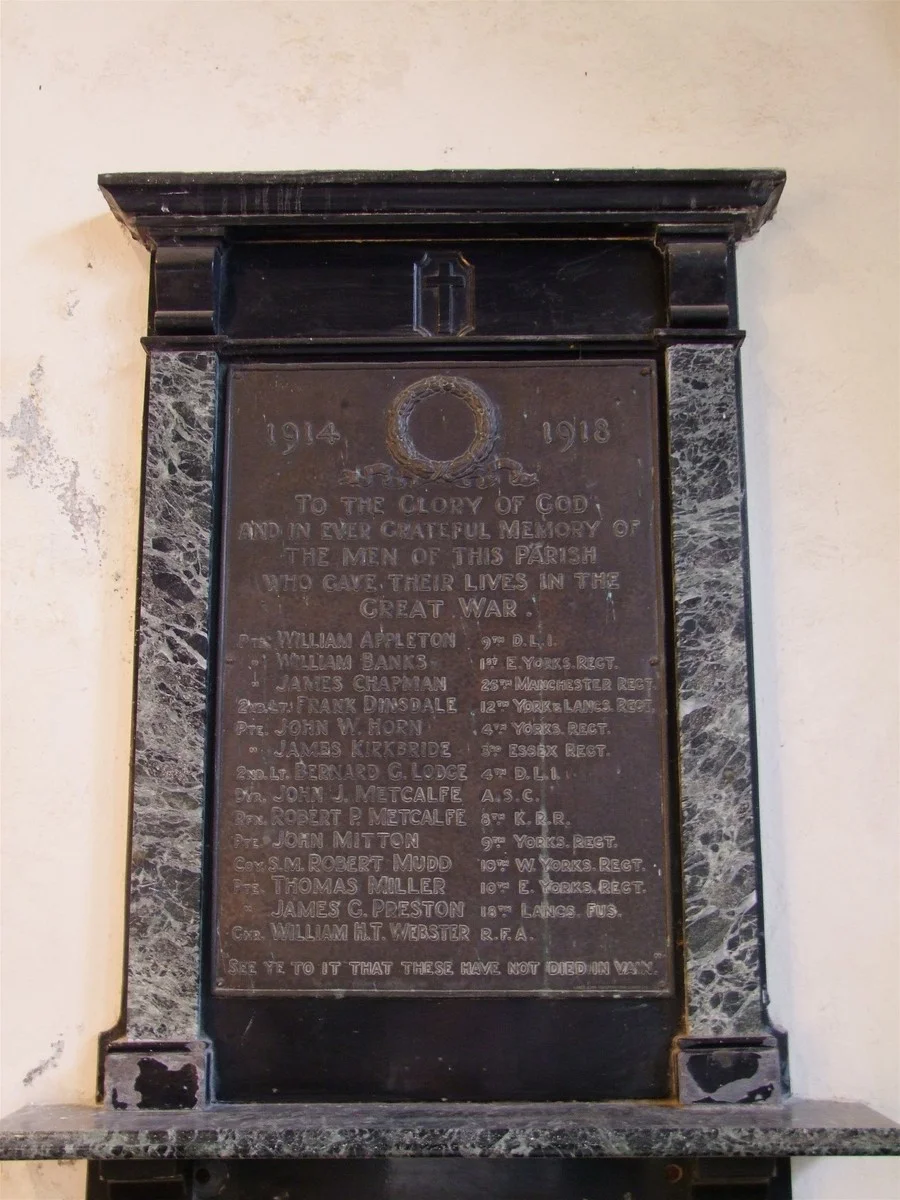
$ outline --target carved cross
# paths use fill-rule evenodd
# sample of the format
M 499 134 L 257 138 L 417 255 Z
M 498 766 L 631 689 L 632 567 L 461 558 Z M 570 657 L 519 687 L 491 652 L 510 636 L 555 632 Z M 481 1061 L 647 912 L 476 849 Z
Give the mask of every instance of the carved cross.
M 474 267 L 458 252 L 445 252 L 432 255 L 429 251 L 414 266 L 414 283 L 413 296 L 414 306 L 413 327 L 417 332 L 426 336 L 445 335 L 460 336 L 473 330 L 473 299 Z
M 437 292 L 437 333 L 455 333 L 455 293 L 457 289 L 465 288 L 467 284 L 466 276 L 458 270 L 454 263 L 446 260 L 439 264 L 437 268 L 423 277 L 423 287 Z

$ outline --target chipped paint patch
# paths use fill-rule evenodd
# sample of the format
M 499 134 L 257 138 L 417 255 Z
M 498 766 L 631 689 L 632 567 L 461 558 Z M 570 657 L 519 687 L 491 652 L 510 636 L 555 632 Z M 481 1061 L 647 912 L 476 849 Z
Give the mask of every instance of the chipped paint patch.
M 43 359 L 39 359 L 29 376 L 28 394 L 21 398 L 18 410 L 8 424 L 0 423 L 0 436 L 16 442 L 14 463 L 7 470 L 8 479 L 23 478 L 33 489 L 49 491 L 56 499 L 76 538 L 86 545 L 91 541 L 101 550 L 103 507 L 88 494 L 80 479 L 80 465 L 75 459 L 61 455 L 50 432 L 46 427 L 41 397 L 41 386 L 44 375 Z
M 51 1054 L 26 1073 L 22 1080 L 23 1086 L 27 1087 L 32 1085 L 35 1080 L 48 1071 L 57 1066 L 64 1049 L 64 1039 L 61 1035 L 51 1046 Z

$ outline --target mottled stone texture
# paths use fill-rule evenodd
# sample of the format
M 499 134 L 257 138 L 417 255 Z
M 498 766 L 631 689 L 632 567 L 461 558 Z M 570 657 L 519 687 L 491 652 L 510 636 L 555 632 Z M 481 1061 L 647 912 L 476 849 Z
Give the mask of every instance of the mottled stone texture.
M 781 1098 L 781 1065 L 779 1051 L 773 1039 L 750 1039 L 735 1039 L 724 1044 L 712 1044 L 702 1037 L 692 1048 L 691 1039 L 682 1039 L 677 1060 L 679 1101 L 683 1104 L 703 1103 L 728 1104 L 758 1104 L 777 1103 Z
M 173 1110 L 193 1108 L 206 1103 L 209 1068 L 209 1050 L 205 1041 L 178 1045 L 161 1042 L 151 1043 L 115 1042 L 105 1057 L 103 1075 L 103 1101 L 113 1109 L 121 1111 L 132 1108 Z
M 209 580 L 216 383 L 216 362 L 214 354 L 157 352 L 150 356 L 148 397 L 136 709 L 127 988 L 127 1038 L 191 1041 L 196 1038 L 199 988 L 201 873 L 209 631 Z
M 900 1127 L 865 1106 L 843 1102 L 798 1100 L 776 1107 L 732 1104 L 669 1105 L 616 1103 L 546 1104 L 364 1104 L 232 1105 L 176 1112 L 122 1111 L 74 1106 L 26 1107 L 0 1121 L 0 1156 L 11 1159 L 74 1158 L 113 1159 L 209 1159 L 284 1158 L 367 1159 L 385 1157 L 458 1157 L 471 1158 L 748 1156 L 896 1154 L 900 1151 Z
M 736 350 L 732 345 L 685 344 L 669 347 L 667 361 L 674 559 L 678 722 L 679 726 L 688 1032 L 693 1037 L 757 1032 L 763 1028 L 760 931 L 757 883 L 744 557 L 743 488 L 736 376 Z

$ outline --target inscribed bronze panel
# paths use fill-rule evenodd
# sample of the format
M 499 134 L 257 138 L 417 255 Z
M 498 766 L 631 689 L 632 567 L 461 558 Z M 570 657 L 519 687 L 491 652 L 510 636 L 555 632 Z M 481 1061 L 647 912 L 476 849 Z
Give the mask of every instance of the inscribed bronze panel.
M 639 360 L 571 363 L 233 366 L 228 389 L 215 820 L 214 991 L 224 994 L 529 995 L 662 995 L 672 990 L 668 828 L 667 732 L 656 371 L 653 363 Z

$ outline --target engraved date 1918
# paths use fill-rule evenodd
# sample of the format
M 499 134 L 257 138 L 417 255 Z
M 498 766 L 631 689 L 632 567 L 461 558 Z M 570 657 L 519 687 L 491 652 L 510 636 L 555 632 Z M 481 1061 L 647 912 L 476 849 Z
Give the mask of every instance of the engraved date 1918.
M 545 420 L 542 426 L 544 443 L 549 446 L 554 445 L 562 453 L 569 451 L 578 443 L 582 445 L 605 444 L 610 440 L 610 429 L 607 419 L 602 418 L 562 420 L 554 423 Z

